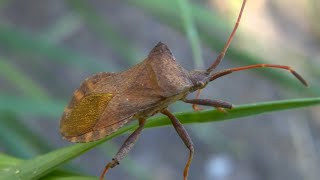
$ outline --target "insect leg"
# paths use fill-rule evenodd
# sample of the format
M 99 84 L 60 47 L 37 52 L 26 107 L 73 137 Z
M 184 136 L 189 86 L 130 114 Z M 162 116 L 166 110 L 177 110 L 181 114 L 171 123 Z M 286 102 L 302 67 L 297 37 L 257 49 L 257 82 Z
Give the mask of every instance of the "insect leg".
M 196 105 L 198 104 L 193 103 L 192 105 L 192 109 L 193 107 L 194 111 L 199 111 L 203 109 L 201 108 L 200 108 Z M 201 90 L 200 88 L 197 92 L 196 97 L 196 99 L 198 99 L 201 93 L 202 88 Z
M 108 171 L 109 169 L 114 167 L 117 165 L 119 165 L 119 161 L 123 159 L 126 155 L 132 148 L 139 137 L 144 127 L 145 123 L 145 119 L 141 119 L 143 118 L 139 119 L 139 127 L 128 137 L 119 150 L 112 160 L 112 161 L 107 164 L 105 168 L 100 177 L 100 180 L 103 180 L 105 175 Z
M 166 109 L 165 109 L 160 112 L 162 113 L 168 117 L 171 121 L 175 129 L 182 140 L 189 150 L 189 157 L 185 167 L 184 170 L 183 177 L 184 175 L 184 180 L 187 180 L 189 170 L 189 166 L 190 167 L 194 152 L 194 148 L 193 143 L 190 137 L 185 129 L 177 118 L 170 112 Z
M 233 108 L 233 105 L 230 103 L 223 101 L 219 100 L 203 99 L 184 99 L 183 101 L 187 103 L 195 104 L 200 105 L 208 106 L 212 106 L 216 108 L 218 110 L 225 113 L 226 111 L 225 112 L 224 108 L 231 109 Z

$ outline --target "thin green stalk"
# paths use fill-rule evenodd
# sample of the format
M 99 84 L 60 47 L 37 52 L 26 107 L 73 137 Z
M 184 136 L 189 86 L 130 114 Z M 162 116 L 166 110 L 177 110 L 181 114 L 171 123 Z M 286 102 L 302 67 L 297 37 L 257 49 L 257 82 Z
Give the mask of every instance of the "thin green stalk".
M 45 92 L 43 88 L 36 83 L 26 75 L 24 74 L 19 70 L 8 60 L 2 57 L 0 57 L 0 75 L 6 79 L 11 83 L 17 87 L 24 93 L 29 96 L 36 99 L 48 99 L 48 94 L 46 93 Z
M 201 49 L 199 37 L 198 32 L 194 23 L 193 22 L 193 18 L 189 2 L 188 0 L 178 0 L 178 5 L 180 9 L 181 13 L 181 17 L 184 23 L 184 28 L 186 32 L 189 41 L 190 41 L 192 49 L 194 63 L 196 68 L 199 69 L 204 67 L 204 63 L 201 54 Z
M 106 71 L 110 71 L 115 69 L 109 62 L 109 65 L 104 64 L 100 63 L 105 61 L 98 60 L 93 57 L 89 57 L 82 54 L 84 53 L 75 52 L 67 49 L 68 48 L 63 48 L 56 46 L 56 45 L 44 40 L 43 38 L 37 37 L 25 32 L 12 28 L 4 26 L 0 24 L 0 45 L 5 46 L 9 50 L 15 53 L 23 53 L 26 55 L 41 55 L 54 61 L 72 66 L 69 67 L 77 67 L 83 69 L 88 69 L 93 72 Z
M 67 101 L 63 100 L 59 100 L 53 99 L 49 100 L 41 99 L 35 99 L 31 97 L 20 96 L 9 94 L 1 93 L 0 96 L 0 111 L 7 111 L 15 113 L 20 115 L 21 116 L 33 116 L 31 117 L 37 116 L 50 117 L 55 119 L 60 117 L 64 107 L 67 105 Z
M 96 11 L 87 1 L 81 0 L 67 0 L 66 3 L 77 13 L 81 16 L 83 20 L 88 26 L 88 27 L 92 29 L 106 45 L 110 47 L 121 56 L 126 62 L 130 66 L 134 65 L 140 62 L 140 57 L 137 50 L 118 32 L 113 26 L 108 24 L 107 16 L 102 18 Z
M 5 110 L 0 112 L 0 139 L 2 139 L 3 144 L 7 149 L 10 152 L 21 157 L 30 157 L 36 154 L 47 151 L 53 148 L 47 144 L 41 136 L 36 136 L 29 126 L 22 122 L 20 118 L 10 111 Z M 19 89 L 27 96 L 35 100 L 40 100 L 45 101 L 49 100 L 49 96 L 44 89 L 25 74 L 18 69 L 10 62 L 2 57 L 0 57 L 0 75 Z M 1 98 L 4 107 L 11 103 L 11 99 L 4 100 L 6 99 Z M 22 104 L 28 105 L 27 101 Z M 14 109 L 15 106 L 16 108 L 16 104 L 12 104 Z
M 16 155 L 23 158 L 29 158 L 37 154 L 46 152 L 54 148 L 45 141 L 43 137 L 34 133 L 28 125 L 24 123 L 13 113 L 4 111 L 0 111 L 0 141 L 2 145 L 4 145 L 5 149 L 13 155 Z
M 76 15 L 72 13 L 68 13 L 70 14 L 64 16 L 56 21 L 54 24 L 47 28 L 47 30 L 43 33 L 42 34 L 42 38 L 51 43 L 56 44 L 64 39 L 68 36 L 72 35 L 75 31 L 81 27 L 82 25 L 80 18 Z

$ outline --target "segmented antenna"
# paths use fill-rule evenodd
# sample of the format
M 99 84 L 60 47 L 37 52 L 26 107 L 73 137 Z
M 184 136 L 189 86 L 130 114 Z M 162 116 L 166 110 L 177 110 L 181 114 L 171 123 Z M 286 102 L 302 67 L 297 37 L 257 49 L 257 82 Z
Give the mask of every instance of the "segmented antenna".
M 246 4 L 246 0 L 243 0 L 242 6 L 239 14 L 238 17 L 237 21 L 230 36 L 229 37 L 229 38 L 224 48 L 214 62 L 206 71 L 209 73 L 218 66 L 224 57 L 227 50 L 235 34 L 235 32 L 236 32 L 240 22 L 244 8 Z

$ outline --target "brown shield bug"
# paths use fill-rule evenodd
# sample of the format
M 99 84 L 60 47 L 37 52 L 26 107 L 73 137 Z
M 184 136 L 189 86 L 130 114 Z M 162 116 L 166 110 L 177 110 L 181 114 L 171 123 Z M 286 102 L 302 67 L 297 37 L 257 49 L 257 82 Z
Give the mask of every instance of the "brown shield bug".
M 232 108 L 232 104 L 220 100 L 202 99 L 198 99 L 199 94 L 201 89 L 205 88 L 208 83 L 218 78 L 234 72 L 255 68 L 277 68 L 287 70 L 293 74 L 301 83 L 307 86 L 306 81 L 297 73 L 288 66 L 268 64 L 260 64 L 222 70 L 216 72 L 212 72 L 219 64 L 225 55 L 239 24 L 246 2 L 246 0 L 243 0 L 242 6 L 235 26 L 223 50 L 210 67 L 206 70 L 196 70 L 188 72 L 178 64 L 167 46 L 160 42 L 151 50 L 147 58 L 139 64 L 123 72 L 115 73 L 109 73 L 105 72 L 96 74 L 86 79 L 74 93 L 72 100 L 65 109 L 60 122 L 60 130 L 64 139 L 73 142 L 84 142 L 95 141 L 116 132 L 120 128 L 135 119 L 139 120 L 139 126 L 126 140 L 112 160 L 106 166 L 100 178 L 102 179 L 108 170 L 116 166 L 132 148 L 141 133 L 147 118 L 157 113 L 161 113 L 167 116 L 171 121 L 178 134 L 181 138 L 189 150 L 189 157 L 185 167 L 183 175 L 185 180 L 187 180 L 189 168 L 193 157 L 194 149 L 193 144 L 187 132 L 179 121 L 167 108 L 171 104 L 179 100 L 192 104 L 194 109 L 197 110 L 196 105 L 201 105 L 214 107 L 221 111 Z M 199 90 L 195 99 L 188 99 L 186 95 Z

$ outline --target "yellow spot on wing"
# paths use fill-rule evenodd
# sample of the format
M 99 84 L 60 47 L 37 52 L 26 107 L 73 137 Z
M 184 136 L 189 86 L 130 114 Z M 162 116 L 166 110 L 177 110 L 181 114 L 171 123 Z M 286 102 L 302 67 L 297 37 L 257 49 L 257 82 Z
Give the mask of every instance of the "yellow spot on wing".
M 77 136 L 90 132 L 93 128 L 96 123 L 97 122 L 107 106 L 109 102 L 112 98 L 113 94 L 104 93 L 101 93 L 97 94 L 92 94 L 87 96 L 83 98 L 76 104 L 75 105 L 72 110 L 66 118 L 61 121 L 61 132 L 62 132 L 64 136 Z

